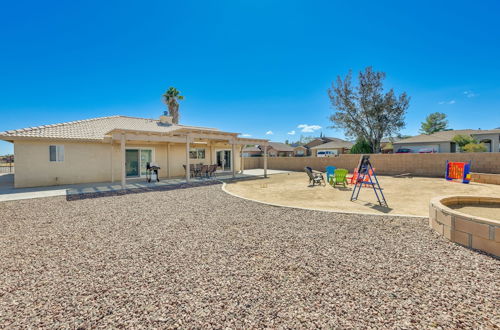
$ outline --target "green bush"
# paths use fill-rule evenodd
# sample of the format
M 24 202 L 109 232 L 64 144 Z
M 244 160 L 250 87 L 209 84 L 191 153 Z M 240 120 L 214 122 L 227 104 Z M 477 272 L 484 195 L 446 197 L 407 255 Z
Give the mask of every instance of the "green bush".
M 365 154 L 372 153 L 372 148 L 368 141 L 364 139 L 358 139 L 356 143 L 353 146 L 350 151 L 351 154 Z
M 485 143 L 469 143 L 463 147 L 462 150 L 465 152 L 485 152 L 487 151 L 487 147 L 483 144 Z

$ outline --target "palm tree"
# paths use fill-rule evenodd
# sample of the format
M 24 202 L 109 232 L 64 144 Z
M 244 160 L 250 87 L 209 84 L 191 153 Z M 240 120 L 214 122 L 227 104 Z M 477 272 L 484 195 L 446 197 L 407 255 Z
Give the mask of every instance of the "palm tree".
M 178 100 L 183 100 L 184 96 L 180 95 L 180 91 L 179 91 L 174 87 L 170 87 L 163 95 L 164 101 L 168 107 L 169 114 L 172 116 L 172 123 L 177 124 L 179 123 L 179 105 Z

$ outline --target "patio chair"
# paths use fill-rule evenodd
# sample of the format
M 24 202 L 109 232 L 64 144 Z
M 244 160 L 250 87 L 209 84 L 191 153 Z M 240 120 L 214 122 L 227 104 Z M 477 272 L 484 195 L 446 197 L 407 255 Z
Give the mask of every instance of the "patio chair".
M 190 164 L 190 176 L 193 177 L 195 176 L 195 173 L 193 164 Z M 183 165 L 184 170 L 186 171 L 186 165 Z
M 194 164 L 190 164 L 190 170 L 192 177 L 196 177 L 199 171 L 198 168 L 198 166 Z
M 335 187 L 338 184 L 342 184 L 344 188 L 345 187 L 346 187 L 347 180 L 346 177 L 348 173 L 348 170 L 346 169 L 336 169 L 334 172 L 334 182 L 333 186 Z
M 208 175 L 209 165 L 201 165 L 201 166 L 199 174 L 201 178 L 204 177 L 208 177 Z
M 320 186 L 322 181 L 325 186 L 326 186 L 326 182 L 324 178 L 322 173 L 317 171 L 313 171 L 311 167 L 307 167 L 307 165 L 304 169 L 307 174 L 309 178 L 309 184 L 313 183 L 311 184 L 314 186 L 317 182 Z
M 334 172 L 336 168 L 337 167 L 331 166 L 327 166 L 326 169 L 326 175 L 327 179 L 326 180 L 329 184 L 333 184 Z
M 211 165 L 209 165 L 208 174 L 209 177 L 216 176 L 217 165 L 215 164 Z
M 350 177 L 346 177 L 347 180 L 349 180 L 350 184 L 355 184 L 358 177 L 358 168 L 356 168 L 358 167 L 354 168 L 353 175 Z

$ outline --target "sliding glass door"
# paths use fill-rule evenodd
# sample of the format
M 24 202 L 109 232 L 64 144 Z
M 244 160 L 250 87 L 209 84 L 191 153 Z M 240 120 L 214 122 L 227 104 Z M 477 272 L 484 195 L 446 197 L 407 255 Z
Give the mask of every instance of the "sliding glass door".
M 153 160 L 153 153 L 152 149 L 126 149 L 126 177 L 144 177 L 146 174 L 146 168 L 148 161 L 150 164 Z
M 231 150 L 217 150 L 216 153 L 216 161 L 218 168 L 222 171 L 228 171 L 232 169 L 231 159 Z

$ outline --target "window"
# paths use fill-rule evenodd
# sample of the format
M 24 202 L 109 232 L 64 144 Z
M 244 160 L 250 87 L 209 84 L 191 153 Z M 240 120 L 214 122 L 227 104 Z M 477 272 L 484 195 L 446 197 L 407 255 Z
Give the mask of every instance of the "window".
M 191 148 L 190 151 L 190 159 L 205 159 L 205 149 L 201 148 Z
M 64 146 L 58 146 L 53 145 L 49 146 L 49 158 L 51 162 L 60 162 L 64 161 Z

